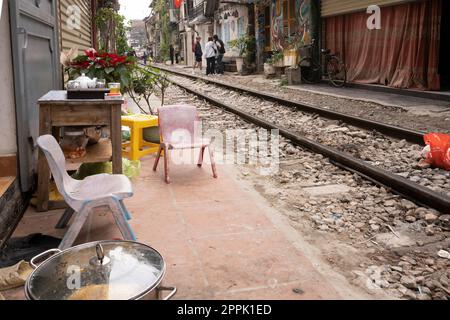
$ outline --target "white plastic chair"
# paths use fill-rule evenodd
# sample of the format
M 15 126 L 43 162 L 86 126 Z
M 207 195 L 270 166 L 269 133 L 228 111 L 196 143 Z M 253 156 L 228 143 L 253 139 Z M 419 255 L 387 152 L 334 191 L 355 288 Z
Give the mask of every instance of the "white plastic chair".
M 75 217 L 69 229 L 62 240 L 59 249 L 63 250 L 71 247 L 76 238 L 91 212 L 95 208 L 108 205 L 113 215 L 116 223 L 122 235 L 125 240 L 137 240 L 133 231 L 127 222 L 131 217 L 122 200 L 133 195 L 132 185 L 129 179 L 123 175 L 100 174 L 87 177 L 83 180 L 75 180 L 68 175 L 65 165 L 65 157 L 60 147 L 55 138 L 51 135 L 45 135 L 37 138 L 37 143 L 45 155 L 58 190 L 72 210 L 66 211 L 58 224 L 59 228 L 64 228 L 72 215 L 75 211 Z

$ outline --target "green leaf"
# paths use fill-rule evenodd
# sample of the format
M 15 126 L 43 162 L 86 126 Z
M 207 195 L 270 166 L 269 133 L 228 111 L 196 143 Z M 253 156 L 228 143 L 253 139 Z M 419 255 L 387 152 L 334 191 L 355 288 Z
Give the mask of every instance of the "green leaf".
M 109 74 L 113 72 L 114 70 L 114 68 L 110 67 L 106 68 L 103 70 L 107 73 L 105 74 Z
M 120 80 L 124 88 L 128 87 L 129 85 L 129 79 L 125 74 L 121 74 L 120 76 Z

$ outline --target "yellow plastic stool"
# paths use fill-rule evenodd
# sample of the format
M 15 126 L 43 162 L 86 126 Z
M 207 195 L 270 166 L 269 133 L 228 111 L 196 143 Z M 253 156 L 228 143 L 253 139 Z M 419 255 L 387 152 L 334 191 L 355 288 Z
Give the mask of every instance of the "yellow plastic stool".
M 122 126 L 126 126 L 130 128 L 130 142 L 122 143 L 122 154 L 130 160 L 138 160 L 142 157 L 153 153 L 157 153 L 159 148 L 159 144 L 147 142 L 143 139 L 143 129 L 146 128 L 158 126 L 158 116 L 147 115 L 137 114 L 136 115 L 124 116 L 121 117 L 121 122 Z

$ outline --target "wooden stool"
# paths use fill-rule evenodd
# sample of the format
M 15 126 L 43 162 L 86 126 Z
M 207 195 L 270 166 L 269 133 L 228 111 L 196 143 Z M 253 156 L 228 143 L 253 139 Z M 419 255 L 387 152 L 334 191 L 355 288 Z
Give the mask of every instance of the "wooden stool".
M 137 114 L 136 115 L 124 116 L 121 117 L 121 122 L 122 126 L 126 126 L 130 128 L 130 142 L 122 143 L 122 154 L 130 160 L 139 160 L 140 158 L 153 153 L 157 153 L 159 148 L 159 144 L 153 143 L 148 142 L 143 139 L 143 128 L 156 127 L 158 126 L 158 116 L 147 115 Z

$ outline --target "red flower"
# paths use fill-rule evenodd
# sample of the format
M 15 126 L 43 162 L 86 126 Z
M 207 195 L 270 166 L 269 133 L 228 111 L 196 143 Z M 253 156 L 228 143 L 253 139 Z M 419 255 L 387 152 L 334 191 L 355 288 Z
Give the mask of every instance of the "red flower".
M 109 55 L 110 61 L 111 66 L 116 66 L 122 64 L 126 62 L 126 56 L 120 56 L 116 54 L 111 54 Z
M 94 61 L 97 56 L 97 51 L 95 49 L 91 48 L 85 51 L 85 55 L 90 59 L 88 60 Z
M 97 62 L 97 64 L 104 68 L 107 67 L 107 61 L 103 59 L 98 59 Z
M 72 66 L 76 68 L 81 68 L 85 69 L 89 67 L 90 66 L 90 62 L 88 61 L 74 61 L 76 62 L 72 62 L 71 65 Z

